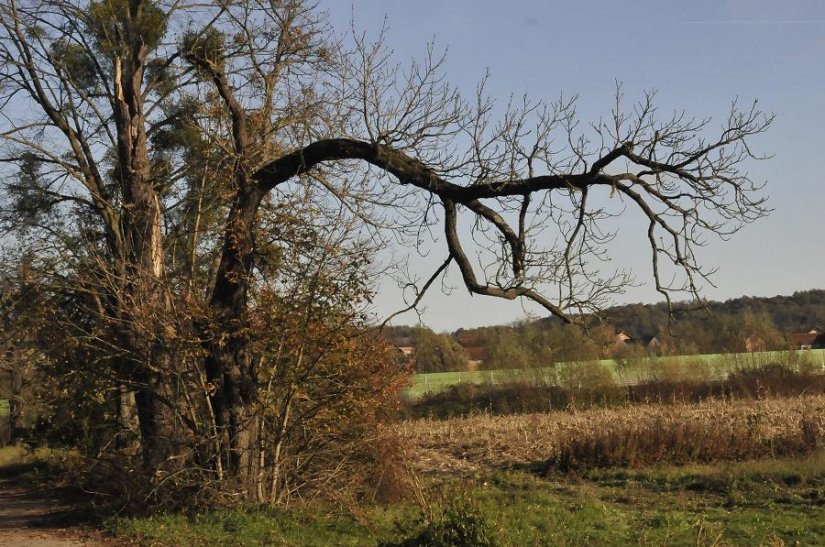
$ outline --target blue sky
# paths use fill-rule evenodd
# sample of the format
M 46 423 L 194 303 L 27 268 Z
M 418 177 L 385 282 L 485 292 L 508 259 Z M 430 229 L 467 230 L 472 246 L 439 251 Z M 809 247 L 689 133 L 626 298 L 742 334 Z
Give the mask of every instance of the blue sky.
M 774 156 L 769 160 L 748 165 L 753 180 L 766 181 L 773 215 L 743 229 L 729 242 L 711 241 L 700 255 L 701 261 L 720 267 L 713 287 L 707 286 L 704 295 L 717 300 L 744 295 L 769 296 L 824 286 L 825 254 L 821 253 L 825 196 L 825 58 L 825 2 L 820 0 L 630 1 L 608 0 L 569 2 L 448 0 L 433 1 L 321 0 L 337 30 L 346 31 L 354 14 L 356 28 L 375 34 L 387 16 L 389 45 L 400 62 L 422 55 L 429 40 L 448 50 L 448 79 L 470 95 L 488 67 L 492 75 L 490 91 L 505 100 L 512 93 L 551 100 L 561 94 L 580 94 L 579 112 L 585 121 L 609 114 L 615 80 L 623 82 L 626 97 L 632 100 L 651 88 L 658 90 L 659 103 L 665 110 L 684 109 L 695 116 L 721 118 L 737 96 L 746 101 L 758 99 L 761 107 L 778 115 L 771 131 L 753 141 L 758 151 Z M 439 330 L 509 322 L 525 316 L 521 304 L 468 295 L 459 286 L 449 297 L 435 291 L 424 302 L 423 323 Z M 645 246 L 643 227 L 629 219 L 612 252 L 633 268 L 640 283 L 649 280 L 649 252 Z M 379 315 L 399 306 L 398 291 L 387 284 L 376 300 Z M 629 291 L 618 302 L 659 301 L 649 284 Z M 408 315 L 398 323 L 417 322 L 415 315 Z

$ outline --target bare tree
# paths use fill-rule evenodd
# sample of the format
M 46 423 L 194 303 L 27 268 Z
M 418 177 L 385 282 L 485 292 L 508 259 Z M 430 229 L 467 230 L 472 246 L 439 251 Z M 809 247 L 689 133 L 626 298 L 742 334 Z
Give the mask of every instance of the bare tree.
M 306 192 L 315 218 L 335 211 L 376 245 L 390 234 L 417 240 L 435 231 L 444 235 L 444 261 L 414 292 L 412 304 L 453 264 L 470 293 L 512 299 L 526 297 L 562 319 L 572 311 L 597 309 L 630 283 L 629 273 L 607 269 L 611 218 L 628 208 L 646 218 L 654 285 L 668 299 L 681 292 L 696 297 L 710 271 L 695 254 L 707 236 L 727 236 L 767 212 L 760 187 L 743 168 L 752 157 L 750 138 L 768 129 L 772 119 L 752 105 L 734 105 L 719 127 L 681 112 L 661 115 L 652 92 L 628 107 L 619 86 L 610 117 L 584 126 L 576 115 L 576 97 L 547 102 L 524 99 L 501 107 L 485 93 L 484 81 L 468 99 L 446 81 L 442 59 L 431 46 L 422 60 L 404 66 L 393 64 L 382 35 L 374 44 L 355 32 L 352 48 L 334 34 L 312 3 L 276 0 L 185 4 L 120 0 L 90 3 L 62 1 L 3 2 L 0 47 L 4 161 L 21 166 L 26 157 L 47 169 L 25 191 L 42 199 L 44 209 L 86 214 L 82 238 L 108 258 L 100 264 L 110 282 L 104 312 L 121 333 L 117 341 L 129 357 L 130 382 L 137 388 L 145 463 L 151 470 L 168 454 L 160 445 L 164 371 L 174 367 L 169 343 L 184 326 L 167 320 L 172 310 L 186 308 L 184 295 L 205 294 L 208 317 L 196 320 L 205 357 L 199 362 L 221 452 L 216 463 L 228 480 L 254 500 L 261 496 L 259 387 L 250 316 L 250 293 L 261 281 L 262 241 L 278 231 L 278 205 L 286 196 Z M 187 282 L 178 280 L 177 245 L 188 255 Z M 197 257 L 209 273 L 194 280 Z M 167 28 L 182 36 L 178 43 L 167 43 Z M 42 223 L 44 238 L 55 242 Z

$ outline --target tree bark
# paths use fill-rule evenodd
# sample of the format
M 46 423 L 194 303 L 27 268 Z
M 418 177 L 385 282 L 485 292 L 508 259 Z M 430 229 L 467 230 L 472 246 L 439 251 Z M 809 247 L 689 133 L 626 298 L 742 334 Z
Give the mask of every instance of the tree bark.
M 24 412 L 23 381 L 22 365 L 17 359 L 13 359 L 11 365 L 11 389 L 9 401 L 9 435 L 10 443 L 15 443 L 18 439 L 22 438 L 22 423 Z
M 210 304 L 213 314 L 212 334 L 207 337 L 205 371 L 211 390 L 210 398 L 218 430 L 223 443 L 222 458 L 226 475 L 245 495 L 248 501 L 258 502 L 258 453 L 259 420 L 254 411 L 257 388 L 257 378 L 253 360 L 248 350 L 249 338 L 245 323 L 248 291 L 253 262 L 255 219 L 262 195 L 253 185 L 241 189 L 229 217 L 225 241 Z
M 144 465 L 147 472 L 155 472 L 171 451 L 170 410 L 162 403 L 163 377 L 171 359 L 163 342 L 171 327 L 166 322 L 170 305 L 163 283 L 164 272 L 160 201 L 151 174 L 142 88 L 147 49 L 137 29 L 126 38 L 128 51 L 114 58 L 114 119 L 117 130 L 118 176 L 122 188 L 126 285 L 119 299 L 119 314 L 126 331 L 124 338 L 131 363 L 132 381 L 137 386 L 135 397 L 140 426 Z M 130 7 L 136 20 L 142 3 L 136 2 Z
M 117 444 L 118 448 L 126 448 L 135 442 L 136 435 L 140 434 L 140 422 L 137 415 L 137 405 L 134 391 L 124 384 L 120 384 L 118 388 L 118 425 L 120 429 L 117 438 Z

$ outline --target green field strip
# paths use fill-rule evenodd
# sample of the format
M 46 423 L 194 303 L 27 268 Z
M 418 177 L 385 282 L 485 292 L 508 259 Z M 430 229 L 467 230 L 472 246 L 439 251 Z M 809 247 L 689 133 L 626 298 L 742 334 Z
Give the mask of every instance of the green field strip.
M 411 378 L 411 384 L 404 392 L 405 397 L 415 399 L 429 393 L 436 393 L 459 383 L 498 384 L 521 382 L 539 385 L 558 385 L 567 367 L 575 367 L 599 365 L 609 368 L 619 384 L 630 385 L 649 379 L 657 367 L 678 366 L 691 368 L 704 367 L 703 376 L 710 380 L 723 379 L 733 372 L 742 370 L 757 369 L 770 364 L 796 362 L 821 369 L 825 368 L 825 349 L 813 349 L 744 353 L 689 355 L 656 357 L 626 360 L 605 360 L 555 363 L 551 366 L 527 369 L 503 369 L 415 374 Z

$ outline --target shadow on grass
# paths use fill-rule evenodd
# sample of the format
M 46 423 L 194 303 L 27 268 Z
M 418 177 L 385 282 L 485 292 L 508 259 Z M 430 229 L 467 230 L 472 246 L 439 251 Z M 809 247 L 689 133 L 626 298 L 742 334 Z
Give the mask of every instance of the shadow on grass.
M 44 470 L 46 466 L 41 462 L 33 461 L 35 462 L 19 462 L 0 465 L 0 479 L 12 479 L 18 481 L 26 480 L 30 475 L 39 471 Z

